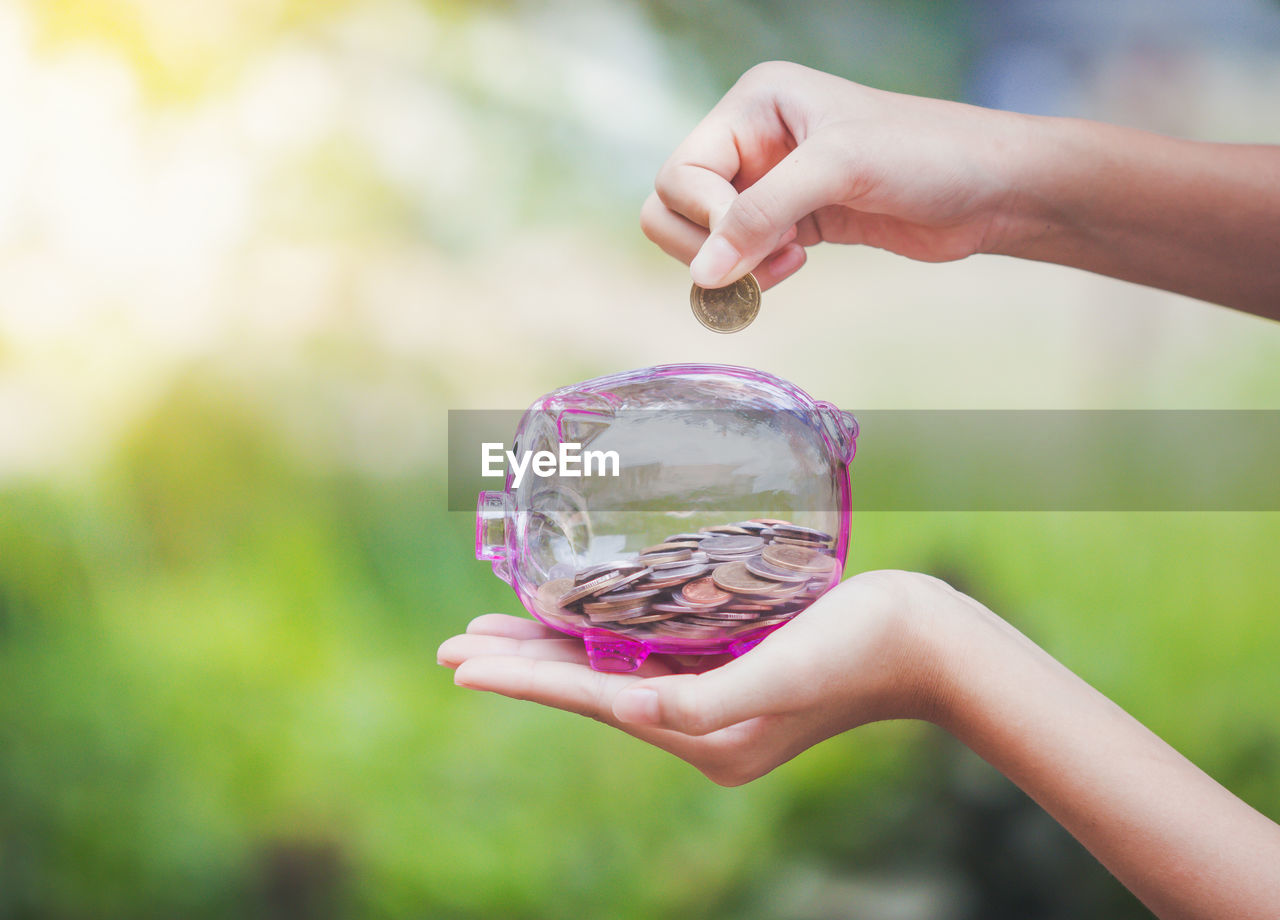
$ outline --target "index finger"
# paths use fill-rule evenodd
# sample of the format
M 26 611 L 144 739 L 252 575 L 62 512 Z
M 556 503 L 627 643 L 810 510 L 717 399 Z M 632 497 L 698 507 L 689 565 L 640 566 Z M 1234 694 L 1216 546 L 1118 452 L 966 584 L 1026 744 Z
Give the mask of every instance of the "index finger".
M 731 182 L 743 167 L 726 105 L 723 99 L 679 145 L 660 170 L 655 183 L 655 190 L 666 207 L 699 225 L 708 228 L 726 212 L 738 193 Z

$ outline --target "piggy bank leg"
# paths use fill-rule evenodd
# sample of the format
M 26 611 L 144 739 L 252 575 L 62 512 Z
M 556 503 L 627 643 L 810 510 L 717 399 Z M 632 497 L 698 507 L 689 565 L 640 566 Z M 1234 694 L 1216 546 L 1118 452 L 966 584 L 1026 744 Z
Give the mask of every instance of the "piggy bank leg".
M 642 642 L 604 630 L 588 630 L 583 637 L 591 668 L 598 671 L 611 672 L 628 672 L 636 670 L 648 656 L 649 650 Z

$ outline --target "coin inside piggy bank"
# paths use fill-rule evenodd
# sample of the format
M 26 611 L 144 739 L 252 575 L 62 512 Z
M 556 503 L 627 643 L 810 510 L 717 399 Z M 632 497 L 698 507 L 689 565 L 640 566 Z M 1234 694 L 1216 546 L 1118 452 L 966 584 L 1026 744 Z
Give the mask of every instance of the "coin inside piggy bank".
M 477 520 L 477 557 L 492 562 L 495 573 L 512 585 L 528 611 L 543 623 L 584 640 L 588 660 L 597 670 L 632 671 L 651 653 L 689 655 L 742 654 L 803 610 L 840 580 L 848 547 L 851 508 L 848 469 L 856 447 L 857 426 L 852 416 L 771 375 L 745 368 L 679 364 L 633 371 L 562 388 L 537 400 L 521 418 L 513 443 L 522 449 L 552 456 L 565 444 L 600 463 L 507 472 L 505 490 L 481 492 Z

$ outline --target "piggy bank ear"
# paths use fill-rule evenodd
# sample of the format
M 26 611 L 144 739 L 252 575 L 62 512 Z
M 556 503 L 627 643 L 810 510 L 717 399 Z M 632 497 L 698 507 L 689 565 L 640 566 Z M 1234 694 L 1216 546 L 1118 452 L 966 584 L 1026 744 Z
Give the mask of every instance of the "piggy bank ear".
M 577 443 L 585 446 L 610 426 L 615 417 L 615 407 L 601 394 L 587 392 L 557 396 L 547 408 L 555 415 L 557 434 L 561 443 Z
M 856 441 L 859 431 L 858 423 L 851 413 L 841 409 L 828 402 L 817 402 L 817 406 L 824 430 L 833 448 L 846 464 L 852 461 L 856 452 Z

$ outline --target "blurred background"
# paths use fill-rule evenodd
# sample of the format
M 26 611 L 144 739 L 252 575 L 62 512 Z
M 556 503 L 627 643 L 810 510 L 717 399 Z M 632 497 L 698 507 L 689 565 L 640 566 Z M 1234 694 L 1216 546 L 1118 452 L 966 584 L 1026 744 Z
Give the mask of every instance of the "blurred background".
M 455 689 L 434 648 L 482 611 L 518 612 L 515 595 L 472 556 L 472 517 L 444 510 L 447 409 L 519 409 L 552 387 L 617 370 L 692 359 L 759 366 L 846 408 L 1280 408 L 1280 324 L 1069 270 L 991 257 L 925 266 L 872 250 L 816 250 L 803 273 L 766 295 L 760 319 L 736 337 L 706 333 L 687 312 L 688 273 L 642 238 L 636 216 L 661 161 L 743 70 L 762 59 L 788 58 L 885 88 L 1035 112 L 1088 116 L 1204 139 L 1280 142 L 1280 2 L 1257 0 L 784 3 L 780 0 L 486 0 L 1 0 L 0 5 L 0 918 L 427 917 L 1065 918 L 1145 916 L 1140 906 L 1034 804 L 941 732 L 915 724 L 874 725 L 824 744 L 748 787 L 722 790 L 682 763 L 582 718 Z M 849 568 L 907 567 L 941 575 L 994 608 L 1258 809 L 1280 817 L 1280 570 L 1277 514 L 859 513 Z

